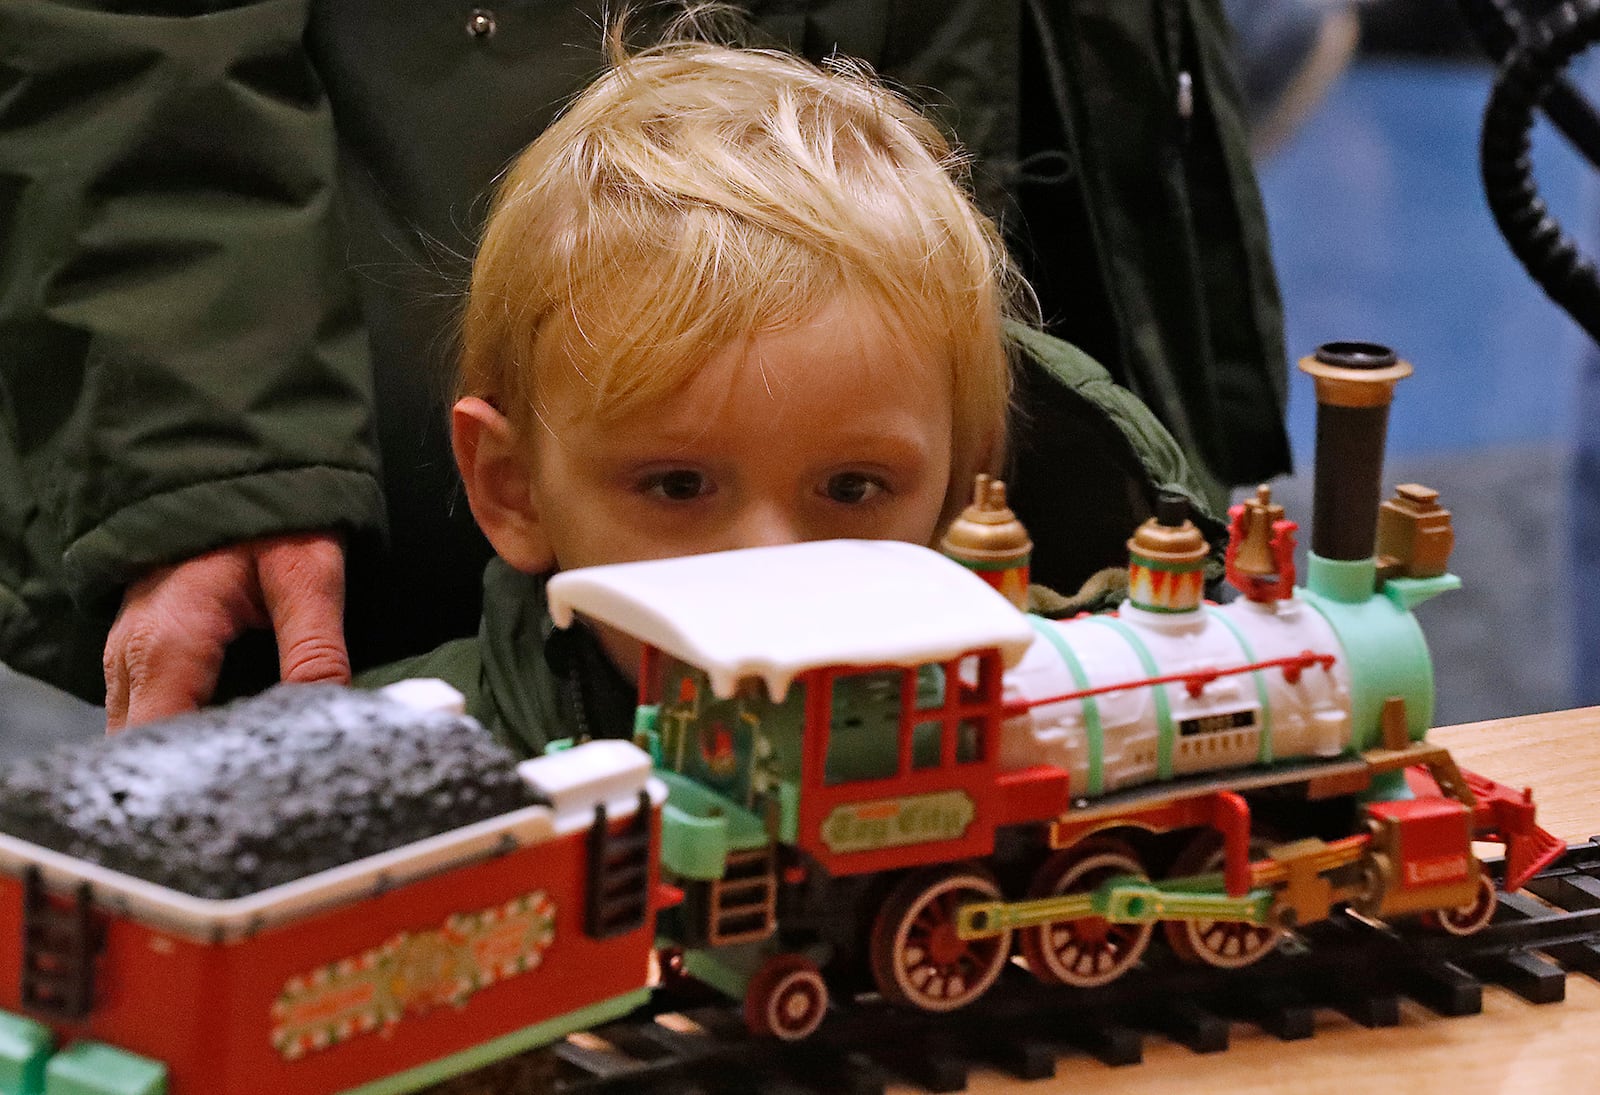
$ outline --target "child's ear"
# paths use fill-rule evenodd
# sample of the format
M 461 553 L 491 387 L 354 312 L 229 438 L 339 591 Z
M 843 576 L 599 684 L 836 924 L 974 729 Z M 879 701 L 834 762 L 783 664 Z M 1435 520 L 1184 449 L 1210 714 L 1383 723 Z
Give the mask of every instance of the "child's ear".
M 508 419 L 484 400 L 472 396 L 458 401 L 452 409 L 452 445 L 474 519 L 502 560 L 521 572 L 537 573 L 554 568 L 555 559 L 543 529 L 533 492 L 531 455 L 525 446 L 518 446 Z

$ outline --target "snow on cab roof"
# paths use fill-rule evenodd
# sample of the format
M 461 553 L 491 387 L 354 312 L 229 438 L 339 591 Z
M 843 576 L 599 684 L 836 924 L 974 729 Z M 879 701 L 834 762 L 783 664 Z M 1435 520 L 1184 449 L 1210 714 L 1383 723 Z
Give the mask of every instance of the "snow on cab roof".
M 795 675 L 820 666 L 888 664 L 907 666 L 945 660 L 977 648 L 999 647 L 1008 668 L 1019 660 L 1034 636 L 1025 616 L 974 573 L 928 548 L 899 542 L 833 540 L 580 569 L 556 575 L 548 585 L 549 608 L 558 626 L 569 626 L 575 612 L 618 629 L 706 671 L 717 696 L 732 696 L 741 680 L 759 676 L 775 698 L 783 697 Z

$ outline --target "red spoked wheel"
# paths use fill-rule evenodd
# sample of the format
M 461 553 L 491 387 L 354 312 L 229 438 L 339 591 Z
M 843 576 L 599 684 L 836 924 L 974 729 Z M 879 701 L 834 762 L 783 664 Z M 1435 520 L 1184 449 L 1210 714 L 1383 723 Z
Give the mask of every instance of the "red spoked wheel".
M 1025 929 L 1020 934 L 1020 948 L 1034 976 L 1044 983 L 1091 987 L 1107 984 L 1135 966 L 1145 951 L 1153 935 L 1154 924 L 1113 923 L 1097 916 Z M 1034 898 L 1091 892 L 1115 876 L 1133 876 L 1145 881 L 1149 878 L 1136 852 L 1120 840 L 1094 837 L 1053 855 L 1037 869 L 1027 895 Z
M 965 904 L 1001 900 L 1000 888 L 990 873 L 979 866 L 959 864 L 913 873 L 897 884 L 874 921 L 869 944 L 872 973 L 880 991 L 887 1000 L 932 1012 L 949 1012 L 976 1001 L 995 982 L 1009 957 L 1011 930 L 989 937 L 963 941 L 956 933 L 958 909 Z
M 1241 921 L 1199 920 L 1163 922 L 1163 930 L 1169 946 L 1183 961 L 1227 969 L 1243 968 L 1261 960 L 1275 949 L 1285 934 L 1281 928 Z M 1225 854 L 1221 836 L 1213 830 L 1206 830 L 1197 836 L 1176 859 L 1169 876 L 1176 878 L 1221 871 Z M 1252 855 L 1257 842 L 1252 841 Z
M 762 965 L 747 987 L 744 1008 L 744 1018 L 748 1029 L 757 1036 L 774 1037 L 786 1041 L 798 1041 L 810 1036 L 819 1028 L 825 1017 L 829 996 L 825 981 L 817 966 L 800 954 L 782 954 L 769 959 Z
M 1498 896 L 1492 878 L 1480 868 L 1478 876 L 1478 889 L 1472 901 L 1452 909 L 1437 910 L 1424 914 L 1422 920 L 1426 926 L 1451 935 L 1466 936 L 1475 933 L 1490 923 L 1498 906 Z

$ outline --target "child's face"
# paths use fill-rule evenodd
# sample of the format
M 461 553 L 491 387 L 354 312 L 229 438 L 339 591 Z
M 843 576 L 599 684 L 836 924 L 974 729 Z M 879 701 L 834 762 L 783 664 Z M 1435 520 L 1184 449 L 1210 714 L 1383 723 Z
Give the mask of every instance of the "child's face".
M 890 539 L 931 544 L 945 503 L 952 465 L 952 397 L 942 364 L 906 355 L 870 308 L 835 303 L 801 327 L 762 335 L 713 355 L 686 389 L 623 422 L 603 425 L 579 410 L 576 397 L 554 393 L 536 447 L 532 485 L 533 503 L 559 569 L 826 538 Z
M 479 398 L 460 401 L 455 412 L 457 456 L 476 518 L 502 558 L 523 570 L 562 569 L 829 538 L 891 539 L 930 545 L 937 534 L 952 474 L 953 406 L 948 371 L 939 360 L 905 349 L 870 307 L 837 302 L 796 328 L 765 334 L 713 354 L 684 390 L 623 421 L 601 423 L 575 390 L 549 392 L 531 456 L 516 442 L 504 417 Z M 602 629 L 602 640 L 619 669 L 637 675 L 637 644 Z

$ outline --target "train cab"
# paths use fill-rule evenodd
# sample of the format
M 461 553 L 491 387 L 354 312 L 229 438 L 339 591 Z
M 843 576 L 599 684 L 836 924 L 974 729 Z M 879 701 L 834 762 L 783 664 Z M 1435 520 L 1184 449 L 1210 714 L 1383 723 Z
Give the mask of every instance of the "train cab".
M 595 568 L 559 575 L 549 585 L 555 622 L 566 626 L 576 614 L 625 632 L 643 644 L 639 728 L 670 791 L 663 852 L 667 869 L 680 879 L 721 879 L 732 861 L 782 844 L 798 848 L 835 877 L 987 854 L 993 845 L 1003 673 L 1019 661 L 1035 634 L 1022 613 L 966 568 L 920 546 L 889 542 L 832 541 Z

